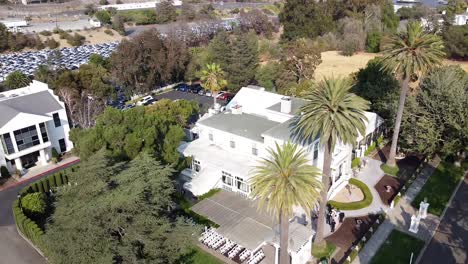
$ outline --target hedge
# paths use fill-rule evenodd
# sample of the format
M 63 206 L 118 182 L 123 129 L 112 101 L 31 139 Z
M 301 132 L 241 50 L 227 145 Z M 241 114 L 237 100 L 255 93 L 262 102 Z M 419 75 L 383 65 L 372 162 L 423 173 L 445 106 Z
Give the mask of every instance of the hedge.
M 375 150 L 377 146 L 376 143 L 377 142 L 372 142 L 374 143 L 371 143 L 364 153 L 365 156 L 367 156 Z
M 22 197 L 23 196 L 29 193 L 37 192 L 46 193 L 53 189 L 69 183 L 68 175 L 77 170 L 76 166 L 73 166 L 62 171 L 49 175 L 42 179 L 32 183 L 24 188 L 21 192 Z
M 358 187 L 363 192 L 364 198 L 363 200 L 355 202 L 345 203 L 334 201 L 330 201 L 328 202 L 331 206 L 340 210 L 355 210 L 364 208 L 368 206 L 372 203 L 373 199 L 373 197 L 369 188 L 365 183 L 354 178 L 349 179 L 349 183 Z
M 12 208 L 15 222 L 17 226 L 21 233 L 25 236 L 35 245 L 41 248 L 42 244 L 42 236 L 44 233 L 38 225 L 24 214 L 20 206 L 18 198 L 13 203 Z
M 353 169 L 356 168 L 361 165 L 361 159 L 359 158 L 354 158 L 352 161 L 352 167 Z

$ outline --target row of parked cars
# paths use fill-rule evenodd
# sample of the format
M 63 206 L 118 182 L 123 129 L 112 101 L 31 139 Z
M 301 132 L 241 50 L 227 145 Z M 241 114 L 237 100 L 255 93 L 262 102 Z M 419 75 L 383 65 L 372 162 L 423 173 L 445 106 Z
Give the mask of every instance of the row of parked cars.
M 89 58 L 92 54 L 98 54 L 105 57 L 109 57 L 119 43 L 117 42 L 112 42 L 108 43 L 91 45 L 86 45 L 69 48 L 64 48 L 56 50 L 42 50 L 35 52 L 21 52 L 5 54 L 0 55 L 0 81 L 2 81 L 12 72 L 19 71 L 27 75 L 33 75 L 35 71 L 40 65 L 45 64 L 53 65 L 51 67 L 61 67 L 72 70 L 73 69 L 77 69 L 79 66 L 88 62 Z
M 210 90 L 204 90 L 200 84 L 189 85 L 187 84 L 179 84 L 175 89 L 179 91 L 184 92 L 194 93 L 200 95 L 204 95 L 210 97 L 214 96 L 213 95 Z M 219 93 L 218 91 L 216 98 L 222 100 L 230 101 L 234 96 L 235 95 L 228 92 L 222 91 L 221 91 Z

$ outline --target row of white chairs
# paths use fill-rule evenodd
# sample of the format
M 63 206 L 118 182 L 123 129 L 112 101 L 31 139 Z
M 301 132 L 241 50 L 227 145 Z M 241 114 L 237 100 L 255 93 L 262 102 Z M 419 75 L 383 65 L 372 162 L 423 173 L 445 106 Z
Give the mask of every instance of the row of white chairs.
M 226 244 L 225 244 L 220 248 L 220 252 L 223 254 L 227 253 L 230 250 L 236 245 L 234 242 L 228 240 Z
M 246 250 L 241 253 L 240 256 L 240 261 L 243 262 L 248 258 L 251 256 L 251 251 L 246 249 Z
M 231 259 L 232 259 L 240 253 L 240 252 L 243 248 L 242 246 L 238 245 L 237 245 L 228 253 L 228 257 Z
M 249 259 L 248 264 L 256 264 L 260 262 L 265 256 L 263 250 L 259 250 L 253 257 Z

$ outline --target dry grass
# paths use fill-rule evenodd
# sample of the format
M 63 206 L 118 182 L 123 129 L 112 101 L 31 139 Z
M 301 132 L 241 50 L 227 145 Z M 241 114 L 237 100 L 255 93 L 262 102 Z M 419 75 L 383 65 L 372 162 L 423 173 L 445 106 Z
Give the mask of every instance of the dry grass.
M 76 31 L 69 32 L 72 36 L 75 32 L 86 37 L 85 44 L 86 45 L 90 45 L 109 42 L 118 41 L 122 40 L 123 36 L 119 35 L 115 30 L 109 29 L 112 31 L 113 35 L 109 35 L 104 32 L 105 28 L 101 28 L 97 29 L 92 29 Z M 69 45 L 65 39 L 60 39 L 58 34 L 54 34 L 48 38 L 53 38 L 60 43 L 60 48 L 67 47 L 71 47 L 71 45 Z M 44 41 L 47 37 L 39 34 L 40 38 Z
M 352 73 L 356 72 L 360 69 L 366 66 L 367 62 L 372 59 L 379 55 L 378 54 L 372 53 L 368 53 L 362 52 L 355 55 L 349 57 L 347 56 L 340 55 L 338 51 L 329 51 L 325 52 L 322 52 L 322 62 L 317 68 L 315 74 L 315 79 L 320 79 L 324 77 L 337 76 L 347 76 Z M 468 73 L 468 61 L 458 61 L 446 60 L 444 64 L 453 65 L 460 65 Z

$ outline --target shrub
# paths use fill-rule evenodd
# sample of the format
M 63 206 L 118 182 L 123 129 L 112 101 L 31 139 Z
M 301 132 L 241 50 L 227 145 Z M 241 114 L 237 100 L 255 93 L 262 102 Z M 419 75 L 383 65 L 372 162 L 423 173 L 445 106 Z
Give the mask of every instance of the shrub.
M 86 38 L 83 36 L 77 33 L 76 32 L 73 36 L 74 37 L 70 36 L 68 39 L 67 37 L 67 43 L 68 43 L 73 46 L 79 46 L 83 45 Z
M 212 189 L 206 193 L 197 197 L 198 199 L 198 201 L 204 200 L 205 199 L 211 197 L 217 193 L 221 191 L 221 189 L 217 188 L 213 189 Z
M 59 186 L 62 186 L 64 184 L 62 180 L 62 173 L 58 173 L 54 174 L 54 176 L 57 188 Z
M 60 43 L 53 38 L 47 38 L 45 41 L 45 45 L 50 49 L 54 49 L 59 47 L 60 45 Z
M 43 193 L 35 192 L 37 193 L 30 193 L 21 198 L 21 203 L 22 207 L 28 214 L 37 215 L 43 215 L 46 211 L 47 204 L 46 201 L 46 195 Z
M 356 158 L 352 160 L 352 167 L 353 169 L 356 168 L 361 165 L 361 160 L 360 158 Z
M 380 45 L 381 39 L 382 37 L 380 32 L 377 32 L 376 31 L 368 33 L 366 41 L 367 51 L 369 52 L 378 53 L 380 50 Z
M 110 3 L 106 0 L 100 0 L 99 3 L 101 5 L 107 5 Z
M 45 30 L 38 33 L 44 36 L 51 36 L 52 34 L 52 32 Z
M 0 174 L 2 178 L 9 178 L 11 176 L 9 171 L 8 170 L 5 166 L 1 166 L 0 169 Z
M 103 31 L 105 32 L 104 33 L 112 36 L 115 34 L 111 31 L 113 30 L 107 29 Z
M 57 163 L 59 160 L 59 154 L 55 148 L 53 148 L 51 149 L 52 161 L 53 163 Z
M 19 205 L 19 201 L 17 198 L 13 203 L 12 209 L 15 222 L 20 232 L 28 238 L 35 245 L 40 248 L 42 244 L 42 235 L 44 234 L 41 228 L 33 221 L 26 216 L 21 209 Z
M 379 138 L 377 140 L 377 144 L 379 147 L 382 146 L 383 141 L 383 139 L 384 141 L 383 136 L 379 136 Z
M 372 142 L 366 150 L 364 154 L 366 156 L 373 152 L 376 148 L 377 147 L 375 142 L 373 142 L 373 144 Z
M 345 203 L 333 201 L 329 201 L 328 203 L 335 208 L 339 209 L 340 210 L 355 210 L 364 208 L 368 206 L 372 203 L 373 199 L 372 193 L 371 192 L 369 188 L 365 183 L 354 178 L 351 178 L 349 181 L 350 184 L 354 185 L 360 189 L 363 192 L 364 198 L 363 200 L 355 202 Z
M 399 171 L 399 167 L 398 166 L 392 167 L 387 165 L 387 164 L 383 164 L 382 163 L 381 168 L 384 172 L 385 173 L 392 176 L 397 176 Z

